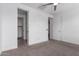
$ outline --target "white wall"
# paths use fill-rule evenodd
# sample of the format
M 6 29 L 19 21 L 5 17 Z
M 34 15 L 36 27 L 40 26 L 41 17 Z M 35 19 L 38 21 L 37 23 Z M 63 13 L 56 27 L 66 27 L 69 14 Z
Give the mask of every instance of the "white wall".
M 48 31 L 45 29 L 48 29 L 48 18 L 45 14 L 41 14 L 41 13 L 37 11 L 38 12 L 34 11 L 33 13 L 30 13 L 29 22 L 29 37 L 30 41 L 29 39 L 29 44 L 33 44 L 42 42 L 47 41 L 48 41 Z M 35 14 L 34 15 L 34 13 L 35 13 Z
M 54 18 L 53 22 L 55 22 L 53 24 L 54 28 L 53 26 L 53 30 L 54 34 L 53 32 L 53 38 L 57 40 L 60 40 L 72 43 L 77 44 L 79 44 L 79 4 L 77 3 L 78 4 L 74 3 L 75 4 L 71 3 L 69 4 L 67 3 L 62 3 L 64 4 L 60 4 L 57 6 L 57 10 L 54 14 Z
M 17 29 L 17 10 L 18 8 L 22 9 L 26 11 L 28 11 L 28 18 L 29 22 L 28 20 L 29 27 L 28 25 L 29 31 L 29 39 L 28 44 L 31 45 L 37 43 L 43 42 L 48 40 L 48 32 L 46 30 L 48 27 L 48 18 L 49 16 L 53 17 L 50 15 L 42 12 L 42 11 L 31 8 L 21 4 L 8 4 L 4 3 L 6 4 L 1 4 L 2 6 L 2 28 L 1 26 L 2 30 L 1 28 L 2 32 L 1 35 L 2 33 L 2 42 L 1 40 L 2 44 L 2 51 L 8 50 L 11 49 L 17 48 L 17 34 L 18 36 Z
M 1 46 L 1 31 L 2 33 L 1 28 L 1 20 L 2 16 L 1 18 L 2 12 L 1 13 L 2 9 L 0 9 L 0 55 L 1 53 L 1 49 L 2 51 Z M 0 4 L 0 8 L 3 8 L 1 6 Z
M 16 4 L 11 4 L 5 3 L 3 4 L 2 2 L 2 16 L 1 14 L 2 18 L 2 28 L 1 26 L 2 30 L 2 34 L 1 32 L 2 38 L 2 42 L 1 40 L 2 44 L 2 51 L 9 50 L 10 49 L 17 48 L 17 25 L 16 27 L 17 23 L 17 11 Z

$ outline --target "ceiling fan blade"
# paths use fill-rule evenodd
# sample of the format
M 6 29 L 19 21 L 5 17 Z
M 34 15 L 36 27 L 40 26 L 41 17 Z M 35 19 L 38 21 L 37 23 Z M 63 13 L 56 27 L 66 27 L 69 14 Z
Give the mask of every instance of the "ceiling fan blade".
M 45 6 L 55 4 L 53 3 L 50 3 L 46 4 L 40 6 Z

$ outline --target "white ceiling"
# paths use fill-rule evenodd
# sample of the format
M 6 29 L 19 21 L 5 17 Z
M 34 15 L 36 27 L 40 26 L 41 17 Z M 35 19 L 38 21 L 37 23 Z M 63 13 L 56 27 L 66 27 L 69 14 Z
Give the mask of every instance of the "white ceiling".
M 49 5 L 41 7 L 40 6 L 47 4 L 49 3 L 22 3 L 29 6 L 30 7 L 36 8 L 41 10 L 47 13 L 48 13 L 52 14 L 54 11 L 54 5 Z
M 24 4 L 34 8 L 37 8 L 41 6 L 41 5 L 48 4 L 46 3 L 24 3 Z

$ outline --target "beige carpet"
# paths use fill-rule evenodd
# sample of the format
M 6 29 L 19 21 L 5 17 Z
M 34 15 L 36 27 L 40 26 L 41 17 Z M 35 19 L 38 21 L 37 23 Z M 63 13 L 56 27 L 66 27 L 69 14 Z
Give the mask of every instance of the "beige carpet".
M 50 40 L 50 41 L 38 44 L 30 46 L 26 46 L 15 49 L 3 52 L 2 55 L 3 56 L 79 56 L 79 46 L 77 45 L 67 43 L 53 40 Z

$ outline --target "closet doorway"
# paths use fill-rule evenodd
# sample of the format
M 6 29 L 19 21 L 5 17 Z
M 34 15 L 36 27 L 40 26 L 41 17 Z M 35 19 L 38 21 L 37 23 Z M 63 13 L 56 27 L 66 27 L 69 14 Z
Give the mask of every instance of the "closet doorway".
M 28 13 L 28 12 L 21 9 L 18 9 L 18 47 L 26 47 L 28 44 L 28 15 L 27 17 Z

